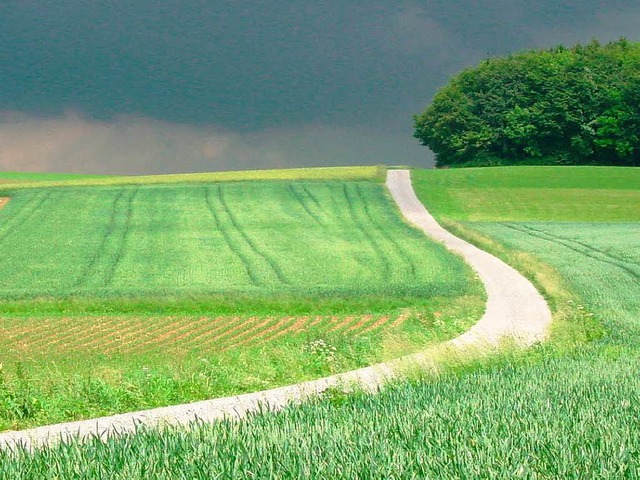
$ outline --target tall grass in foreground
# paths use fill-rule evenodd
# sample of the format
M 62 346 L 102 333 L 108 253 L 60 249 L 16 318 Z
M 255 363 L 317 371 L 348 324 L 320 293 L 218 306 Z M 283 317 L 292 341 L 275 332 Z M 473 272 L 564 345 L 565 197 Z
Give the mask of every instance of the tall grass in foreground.
M 473 373 L 396 384 L 376 396 L 328 394 L 327 398 L 274 414 L 260 414 L 242 422 L 227 422 L 193 427 L 191 431 L 176 430 L 146 431 L 119 439 L 58 446 L 33 453 L 0 454 L 0 475 L 4 478 L 111 478 L 115 479 L 174 478 L 206 479 L 281 478 L 337 479 L 342 478 L 408 479 L 511 478 L 637 478 L 640 471 L 640 406 L 637 400 L 640 383 L 635 360 L 622 358 L 607 367 L 594 358 L 586 357 L 569 361 L 552 357 L 545 365 L 498 362 Z M 540 349 L 538 360 L 546 353 Z

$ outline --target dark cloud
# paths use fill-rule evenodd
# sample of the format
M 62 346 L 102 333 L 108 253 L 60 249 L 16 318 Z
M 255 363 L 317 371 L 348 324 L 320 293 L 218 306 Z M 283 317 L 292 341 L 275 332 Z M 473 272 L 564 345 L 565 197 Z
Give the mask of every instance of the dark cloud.
M 568 42 L 586 42 L 595 37 L 605 42 L 623 36 L 639 41 L 640 4 L 635 0 L 569 0 L 529 2 L 522 0 L 331 1 L 327 2 L 292 1 L 220 2 L 205 0 L 180 0 L 87 2 L 83 0 L 5 0 L 0 6 L 0 111 L 11 112 L 0 124 L 0 140 L 19 132 L 36 140 L 46 124 L 50 132 L 68 132 L 71 124 L 90 126 L 84 135 L 57 141 L 68 150 L 47 157 L 45 148 L 38 159 L 16 164 L 16 158 L 3 153 L 2 168 L 46 168 L 54 170 L 147 171 L 189 171 L 203 169 L 289 165 L 391 162 L 413 164 L 428 161 L 428 153 L 411 138 L 411 114 L 422 109 L 434 92 L 456 71 L 489 55 Z M 211 163 L 189 142 L 210 136 L 226 138 L 229 144 L 215 162 Z M 0 152 L 13 151 L 7 145 L 0 144 Z

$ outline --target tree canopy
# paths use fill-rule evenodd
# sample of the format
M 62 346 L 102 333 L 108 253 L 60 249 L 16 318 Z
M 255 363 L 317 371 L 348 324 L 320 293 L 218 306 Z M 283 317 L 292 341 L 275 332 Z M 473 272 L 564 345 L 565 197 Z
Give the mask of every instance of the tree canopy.
M 464 70 L 439 91 L 424 112 L 414 116 L 415 137 L 435 153 L 437 166 L 473 166 L 527 164 L 571 164 L 640 165 L 640 45 L 622 39 L 605 45 L 595 42 L 570 48 L 560 46 L 547 50 L 530 51 L 506 57 L 486 59 L 477 67 Z

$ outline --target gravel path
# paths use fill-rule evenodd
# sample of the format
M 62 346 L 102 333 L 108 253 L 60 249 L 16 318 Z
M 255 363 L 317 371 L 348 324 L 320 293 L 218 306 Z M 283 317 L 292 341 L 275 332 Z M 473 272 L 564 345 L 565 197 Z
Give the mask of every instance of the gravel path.
M 288 403 L 301 401 L 310 395 L 318 394 L 331 387 L 347 388 L 354 385 L 373 392 L 405 367 L 433 365 L 433 349 L 388 362 L 316 380 L 254 393 L 87 420 L 47 426 L 21 431 L 0 433 L 0 448 L 11 448 L 18 444 L 32 448 L 70 439 L 97 436 L 103 438 L 135 431 L 138 426 L 187 425 L 195 421 L 210 422 L 224 418 L 241 418 L 263 406 L 277 411 Z M 404 170 L 388 171 L 387 187 L 405 218 L 433 238 L 445 244 L 448 248 L 464 257 L 485 284 L 488 298 L 485 314 L 470 330 L 445 344 L 457 348 L 473 345 L 482 347 L 495 345 L 505 336 L 514 338 L 521 345 L 526 346 L 544 340 L 551 320 L 551 313 L 545 301 L 528 280 L 497 258 L 454 236 L 439 226 L 416 197 L 411 184 L 409 172 Z

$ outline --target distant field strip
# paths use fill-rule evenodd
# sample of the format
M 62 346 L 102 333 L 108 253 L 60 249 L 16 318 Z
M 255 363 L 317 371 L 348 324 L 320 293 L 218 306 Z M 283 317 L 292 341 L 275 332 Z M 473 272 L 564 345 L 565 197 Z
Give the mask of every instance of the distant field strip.
M 249 189 L 244 183 L 31 189 L 18 191 L 0 213 L 0 247 L 4 251 L 0 269 L 0 300 L 140 298 L 194 295 L 233 296 L 239 294 L 269 298 L 274 295 L 324 297 L 342 296 L 350 298 L 400 296 L 404 297 L 453 296 L 464 294 L 469 282 L 469 269 L 460 261 L 404 223 L 381 185 L 373 182 L 297 181 L 289 182 L 254 182 Z
M 367 166 L 350 167 L 296 168 L 288 169 L 254 170 L 177 174 L 152 175 L 136 176 L 110 176 L 59 174 L 44 174 L 21 172 L 0 172 L 0 188 L 5 189 L 26 189 L 36 187 L 82 186 L 114 186 L 137 185 L 166 184 L 189 184 L 198 183 L 279 180 L 285 181 L 308 180 L 337 180 L 342 181 L 383 180 L 386 171 L 385 167 Z
M 355 336 L 377 332 L 382 329 L 399 328 L 407 316 L 400 314 L 395 316 L 385 315 L 323 316 L 292 316 L 248 317 L 230 316 L 193 318 L 189 317 L 117 317 L 109 316 L 85 318 L 68 318 L 49 320 L 0 319 L 0 348 L 5 358 L 40 359 L 54 361 L 72 354 L 147 354 L 155 352 L 183 356 L 197 350 L 202 355 L 222 352 L 237 347 L 262 345 L 287 335 L 308 334 L 321 335 L 331 332 L 340 332 Z
M 640 203 L 640 169 L 631 167 L 530 167 L 507 167 L 436 170 L 415 170 L 412 177 L 422 201 L 430 207 L 436 217 L 443 215 L 451 220 L 487 222 L 508 221 L 537 221 L 632 222 L 640 219 L 640 211 L 637 207 Z

